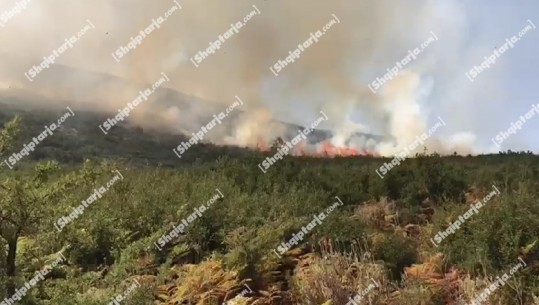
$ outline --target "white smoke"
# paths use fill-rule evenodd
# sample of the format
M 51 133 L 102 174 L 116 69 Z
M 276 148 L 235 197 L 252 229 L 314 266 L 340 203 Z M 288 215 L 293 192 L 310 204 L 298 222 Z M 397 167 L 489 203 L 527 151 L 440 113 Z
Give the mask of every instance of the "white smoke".
M 447 120 L 449 130 L 459 131 L 458 117 L 431 112 L 432 105 L 444 101 L 432 101 L 429 93 L 438 80 L 447 81 L 461 76 L 462 71 L 454 69 L 454 63 L 464 51 L 462 38 L 457 33 L 465 26 L 466 16 L 455 0 L 420 0 L 403 3 L 386 0 L 291 1 L 287 0 L 255 1 L 211 0 L 203 2 L 191 0 L 181 1 L 183 9 L 177 12 L 117 64 L 110 54 L 175 4 L 171 1 L 146 2 L 141 0 L 119 1 L 97 0 L 89 2 L 58 0 L 53 2 L 31 1 L 25 10 L 13 17 L 0 33 L 4 45 L 0 50 L 0 56 L 11 59 L 0 62 L 0 90 L 7 91 L 12 86 L 45 96 L 50 100 L 70 100 L 88 108 L 115 112 L 134 98 L 139 90 L 154 82 L 163 71 L 171 77 L 167 87 L 183 94 L 182 103 L 176 103 L 168 93 L 159 94 L 138 108 L 130 118 L 144 125 L 155 125 L 177 131 L 195 131 L 207 123 L 206 118 L 232 104 L 237 94 L 246 102 L 242 113 L 208 135 L 209 139 L 217 143 L 256 147 L 259 141 L 271 142 L 273 138 L 284 135 L 285 130 L 280 121 L 306 125 L 315 120 L 321 109 L 328 114 L 329 120 L 325 127 L 333 131 L 333 145 L 354 145 L 360 148 L 372 148 L 385 155 L 395 153 L 429 128 L 429 124 L 439 115 Z M 97 27 L 58 59 L 57 64 L 75 69 L 52 68 L 45 71 L 32 83 L 26 82 L 23 73 L 84 26 L 88 18 Z M 427 38 L 434 31 L 441 39 L 375 96 L 366 86 Z M 196 69 L 189 59 L 250 12 L 254 3 L 261 12 Z M 341 20 L 276 78 L 268 69 L 332 19 L 334 13 Z M 436 135 L 428 144 L 428 151 L 469 153 L 473 151 L 474 134 L 464 131 L 453 136 Z M 385 136 L 390 140 L 380 143 L 353 135 L 358 132 L 371 132 Z M 0 3 L 0 12 L 11 7 Z

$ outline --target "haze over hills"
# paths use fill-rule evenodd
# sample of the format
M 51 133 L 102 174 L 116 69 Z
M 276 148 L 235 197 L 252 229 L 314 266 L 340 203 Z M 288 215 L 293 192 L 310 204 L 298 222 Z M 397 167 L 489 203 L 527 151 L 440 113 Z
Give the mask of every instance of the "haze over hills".
M 197 68 L 188 60 L 230 26 L 231 21 L 240 20 L 253 10 L 252 3 L 215 3 L 211 10 L 196 2 L 185 3 L 185 8 L 177 11 L 161 27 L 117 63 L 110 54 L 146 26 L 145 22 L 165 13 L 174 3 L 166 2 L 149 5 L 143 1 L 135 1 L 128 12 L 120 5 L 99 0 L 89 5 L 60 0 L 54 4 L 28 6 L 28 12 L 12 23 L 12 30 L 5 31 L 7 40 L 14 39 L 0 52 L 9 58 L 16 56 L 17 62 L 2 62 L 0 72 L 1 87 L 11 86 L 18 81 L 26 87 L 49 93 L 53 100 L 69 100 L 66 95 L 94 103 L 93 108 L 107 107 L 115 110 L 125 105 L 145 84 L 152 83 L 164 72 L 171 78 L 166 87 L 213 102 L 224 109 L 239 95 L 245 102 L 243 115 L 235 121 L 233 134 L 215 134 L 215 141 L 224 140 L 224 144 L 256 147 L 259 139 L 267 145 L 275 135 L 282 136 L 278 120 L 303 125 L 313 121 L 322 109 L 331 120 L 322 128 L 332 130 L 332 145 L 360 149 L 370 149 L 373 144 L 354 137 L 357 132 L 385 135 L 390 141 L 377 144 L 374 150 L 383 155 L 394 155 L 431 126 L 440 115 L 448 124 L 428 145 L 430 150 L 446 154 L 455 151 L 463 154 L 490 151 L 490 137 L 504 127 L 505 120 L 500 123 L 478 122 L 466 109 L 489 111 L 494 89 L 487 92 L 479 85 L 470 85 L 463 72 L 480 59 L 469 43 L 466 5 L 457 1 L 446 1 L 442 4 L 427 0 L 403 4 L 380 1 L 318 3 L 307 17 L 304 13 L 305 5 L 281 0 L 256 4 L 261 13 L 256 15 L 219 51 Z M 97 27 L 86 34 L 76 46 L 56 61 L 55 65 L 61 64 L 85 71 L 99 72 L 103 79 L 59 73 L 55 76 L 51 69 L 46 70 L 30 83 L 24 76 L 24 71 L 37 64 L 71 33 L 76 33 L 88 17 Z M 196 103 L 188 108 L 162 106 L 159 118 L 149 116 L 153 123 L 174 130 L 196 130 L 205 123 L 204 117 L 211 112 Z M 332 13 L 343 22 L 334 25 L 323 38 L 277 78 L 267 69 L 302 41 L 332 20 Z M 378 93 L 374 94 L 368 87 L 373 80 L 381 76 L 412 49 L 422 46 L 433 34 L 438 38 Z M 492 48 L 493 40 L 473 36 L 474 46 Z M 63 19 L 60 27 L 53 16 L 67 8 L 76 13 Z M 54 34 L 43 38 L 31 32 L 30 26 L 38 26 Z M 108 75 L 115 75 L 139 84 L 134 86 L 108 80 Z M 481 75 L 483 81 L 491 81 L 497 74 Z M 139 108 L 139 119 L 146 117 L 146 109 Z M 91 91 L 73 90 L 82 86 Z M 177 126 L 178 118 L 185 126 Z
M 48 76 L 37 80 L 32 90 L 12 86 L 0 91 L 0 102 L 1 124 L 5 123 L 12 115 L 21 114 L 28 125 L 34 127 L 28 127 L 26 136 L 39 133 L 42 125 L 53 122 L 69 107 L 76 112 L 76 117 L 66 122 L 66 129 L 73 129 L 73 133 L 66 134 L 66 140 L 75 143 L 86 143 L 82 146 L 92 146 L 91 140 L 96 142 L 95 147 L 108 141 L 98 127 L 109 118 L 113 118 L 119 111 L 118 105 L 126 105 L 137 97 L 139 91 L 152 86 L 149 84 L 135 84 L 122 78 L 107 74 L 90 72 L 59 65 L 55 65 L 45 72 Z M 168 153 L 174 147 L 178 146 L 181 141 L 188 141 L 191 135 L 213 119 L 213 115 L 225 110 L 220 104 L 207 101 L 167 88 L 166 84 L 155 90 L 148 100 L 139 104 L 119 126 L 113 127 L 112 133 L 124 137 L 143 137 L 150 131 L 153 139 L 160 139 L 155 145 Z M 225 145 L 236 146 L 227 139 L 234 137 L 235 128 L 250 109 L 238 109 L 231 112 L 229 116 L 207 134 L 204 139 L 206 143 L 213 143 L 219 146 Z M 275 120 L 267 129 L 271 136 L 272 127 L 277 129 L 268 143 L 260 143 L 260 146 L 271 146 L 276 139 L 291 140 L 304 126 Z M 334 133 L 330 130 L 318 128 L 309 135 L 305 144 L 313 147 L 334 137 Z M 377 143 L 385 137 L 355 132 L 349 137 L 358 139 L 365 143 Z M 109 90 L 120 92 L 114 104 L 109 103 Z M 75 159 L 83 158 L 83 154 L 76 154 Z M 60 84 L 52 93 L 53 84 Z M 70 82 L 62 82 L 61 79 L 68 79 Z M 82 142 L 74 137 L 83 137 Z M 261 148 L 249 146 L 253 149 Z
M 539 305 L 539 158 L 537 89 L 539 2 L 535 0 L 508 1 L 424 0 L 404 1 L 382 0 L 170 0 L 158 1 L 136 0 L 48 1 L 16 0 L 0 2 L 0 215 L 0 305 L 179 305 L 453 305 L 474 304 L 503 305 Z
M 180 160 L 173 154 L 172 149 L 176 147 L 183 141 L 188 141 L 188 137 L 180 133 L 165 132 L 152 128 L 143 128 L 127 120 L 115 126 L 108 135 L 104 135 L 97 126 L 108 118 L 107 114 L 88 110 L 77 110 L 75 118 L 68 119 L 62 128 L 55 132 L 54 136 L 46 139 L 29 158 L 34 160 L 51 159 L 58 159 L 65 162 L 78 162 L 86 158 L 103 158 L 120 159 L 140 162 L 161 163 L 165 165 L 171 165 L 191 162 L 197 159 L 206 160 L 214 160 L 220 155 L 247 153 L 253 150 L 234 146 L 226 146 L 215 145 L 208 142 L 202 143 L 194 147 Z M 44 126 L 56 121 L 65 110 L 61 109 L 44 109 L 30 105 L 20 104 L 15 105 L 2 102 L 0 106 L 0 124 L 4 124 L 14 116 L 19 115 L 23 121 L 21 134 L 17 137 L 12 152 L 18 151 L 34 136 L 42 132 Z M 331 138 L 331 132 L 326 130 L 315 130 L 307 140 L 312 143 L 317 143 Z M 299 125 L 287 124 L 291 134 L 298 129 Z

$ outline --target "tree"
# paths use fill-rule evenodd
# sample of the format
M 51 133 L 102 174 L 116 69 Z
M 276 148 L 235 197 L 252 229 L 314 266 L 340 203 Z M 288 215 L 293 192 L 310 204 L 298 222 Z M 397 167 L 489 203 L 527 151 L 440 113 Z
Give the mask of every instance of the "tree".
M 8 280 L 6 286 L 7 293 L 11 296 L 15 293 L 16 287 L 15 279 L 17 272 L 16 260 L 17 254 L 17 245 L 20 237 L 36 235 L 39 231 L 40 224 L 46 220 L 51 218 L 53 205 L 50 203 L 56 201 L 67 193 L 87 182 L 88 178 L 94 174 L 93 166 L 84 166 L 81 171 L 58 177 L 51 178 L 58 171 L 58 163 L 51 161 L 37 163 L 33 171 L 21 170 L 12 170 L 0 180 L 0 237 L 5 240 L 8 248 L 5 264 Z M 12 141 L 19 128 L 19 119 L 16 117 L 8 123 L 0 133 L 0 158 L 11 146 Z
M 51 162 L 48 164 L 38 166 L 36 176 L 30 176 L 24 175 L 14 178 L 8 178 L 0 183 L 0 235 L 6 242 L 8 246 L 8 254 L 6 260 L 6 274 L 8 278 L 7 291 L 9 295 L 15 294 L 16 259 L 18 239 L 22 236 L 30 235 L 34 234 L 37 229 L 37 224 L 45 217 L 46 202 L 51 193 L 44 182 L 47 176 L 43 174 L 43 170 L 52 170 L 55 165 Z
M 8 245 L 8 254 L 6 260 L 6 275 L 12 278 L 15 274 L 15 267 L 16 245 L 18 233 L 16 228 L 11 227 L 13 224 L 6 214 L 9 212 L 4 210 L 3 204 L 6 200 L 3 198 L 0 204 L 0 222 L 0 236 L 5 239 Z M 8 122 L 0 132 L 0 157 L 3 157 L 6 152 L 11 148 L 13 137 L 18 133 L 20 120 L 16 117 Z M 9 280 L 7 289 L 9 294 L 13 294 L 15 290 L 14 284 Z M 2 190 L 4 190 L 8 187 L 2 186 Z
M 6 152 L 11 148 L 12 141 L 14 136 L 18 133 L 19 129 L 20 121 L 19 117 L 15 116 L 12 120 L 5 124 L 4 129 L 0 130 L 0 157 L 3 157 Z

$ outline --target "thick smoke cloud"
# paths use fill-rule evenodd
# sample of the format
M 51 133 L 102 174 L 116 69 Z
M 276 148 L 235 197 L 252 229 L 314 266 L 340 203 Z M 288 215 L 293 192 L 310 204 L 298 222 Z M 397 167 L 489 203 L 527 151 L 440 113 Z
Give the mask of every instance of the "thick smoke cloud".
M 143 125 L 190 133 L 199 129 L 213 115 L 232 104 L 236 95 L 246 102 L 242 109 L 219 128 L 208 134 L 209 139 L 220 144 L 231 144 L 254 147 L 261 141 L 268 143 L 287 132 L 280 122 L 308 124 L 318 118 L 320 109 L 327 113 L 329 120 L 323 127 L 332 131 L 334 145 L 374 149 L 385 155 L 396 153 L 429 127 L 438 115 L 444 117 L 450 131 L 458 131 L 458 117 L 431 112 L 430 104 L 443 102 L 430 100 L 430 92 L 438 79 L 450 81 L 463 73 L 453 67 L 464 47 L 458 32 L 466 23 L 465 15 L 454 1 L 438 1 L 422 0 L 399 2 L 384 0 L 291 1 L 287 0 L 255 1 L 210 0 L 206 1 L 178 0 L 182 7 L 118 63 L 110 55 L 174 5 L 174 1 L 104 0 L 87 1 L 57 0 L 53 2 L 34 0 L 0 30 L 0 37 L 5 44 L 0 50 L 0 71 L 0 92 L 46 98 L 47 103 L 69 101 L 82 108 L 114 112 L 135 98 L 138 92 L 157 80 L 163 71 L 171 78 L 166 87 L 136 109 L 129 119 Z M 366 86 L 429 37 L 433 31 L 440 39 L 375 95 Z M 31 84 L 22 74 L 86 25 L 88 18 L 96 27 L 60 57 L 55 66 L 43 72 Z M 302 42 L 333 19 L 333 13 L 340 21 L 276 77 L 268 69 L 278 60 L 283 59 Z M 253 4 L 260 10 L 239 32 L 223 43 L 221 49 L 204 60 L 197 69 L 189 59 L 198 52 L 205 49 L 234 23 L 241 20 L 253 10 Z M 434 136 L 428 143 L 429 149 L 445 153 L 471 153 L 474 136 L 467 132 L 446 138 Z M 387 141 L 378 142 L 352 136 L 357 132 L 372 133 L 386 136 Z M 0 12 L 10 9 L 13 5 L 4 2 L 0 6 Z

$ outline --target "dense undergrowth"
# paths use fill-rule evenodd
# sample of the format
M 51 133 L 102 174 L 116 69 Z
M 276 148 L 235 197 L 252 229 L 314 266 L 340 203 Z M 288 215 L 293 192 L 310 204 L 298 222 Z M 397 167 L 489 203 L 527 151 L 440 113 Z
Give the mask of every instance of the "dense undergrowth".
M 121 304 L 219 304 L 233 297 L 236 304 L 345 304 L 374 280 L 379 285 L 363 297 L 362 304 L 464 304 L 477 296 L 500 275 L 522 260 L 526 265 L 490 296 L 488 304 L 533 304 L 534 296 L 539 294 L 539 251 L 536 244 L 539 234 L 539 157 L 526 153 L 516 153 L 471 157 L 419 154 L 393 169 L 381 180 L 374 170 L 388 160 L 376 158 L 285 158 L 263 174 L 256 165 L 266 156 L 254 152 L 239 156 L 226 152 L 214 160 L 200 160 L 179 166 L 137 165 L 104 157 L 81 162 L 27 161 L 13 170 L 2 169 L 0 184 L 0 299 L 7 297 L 61 254 L 67 259 L 28 292 L 19 304 L 106 304 L 135 280 L 141 285 Z M 279 258 L 273 251 L 333 203 L 337 195 L 345 205 L 335 210 L 298 245 Z M 67 215 L 96 189 L 106 184 L 119 172 L 123 178 L 60 232 L 54 226 L 58 218 Z M 444 230 L 494 187 L 500 190 L 482 209 L 436 247 L 430 242 L 437 232 Z M 158 239 L 216 194 L 217 188 L 224 196 L 186 227 L 185 231 L 159 250 L 155 245 Z M 10 141 L 4 131 L 0 145 L 0 152 L 8 153 Z

